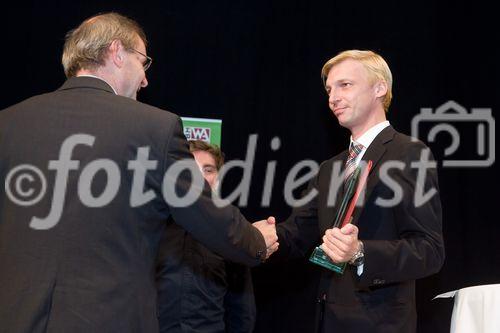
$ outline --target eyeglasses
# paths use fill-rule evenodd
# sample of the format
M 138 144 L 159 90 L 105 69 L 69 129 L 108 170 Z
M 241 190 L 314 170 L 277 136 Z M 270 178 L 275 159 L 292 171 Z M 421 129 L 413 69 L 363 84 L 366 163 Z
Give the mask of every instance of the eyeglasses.
M 146 59 L 147 60 L 143 63 L 143 67 L 144 71 L 147 71 L 150 66 L 151 66 L 153 59 L 150 57 L 139 51 L 135 49 L 131 48 L 130 50 L 131 50 L 145 57 Z

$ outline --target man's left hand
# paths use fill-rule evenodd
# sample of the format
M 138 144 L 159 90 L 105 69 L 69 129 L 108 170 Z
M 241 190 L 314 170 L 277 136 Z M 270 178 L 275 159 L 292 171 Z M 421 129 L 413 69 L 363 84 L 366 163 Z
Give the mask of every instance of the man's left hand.
M 352 224 L 347 224 L 342 229 L 336 228 L 326 230 L 321 247 L 323 250 L 330 258 L 333 262 L 338 263 L 348 262 L 359 249 L 358 228 Z

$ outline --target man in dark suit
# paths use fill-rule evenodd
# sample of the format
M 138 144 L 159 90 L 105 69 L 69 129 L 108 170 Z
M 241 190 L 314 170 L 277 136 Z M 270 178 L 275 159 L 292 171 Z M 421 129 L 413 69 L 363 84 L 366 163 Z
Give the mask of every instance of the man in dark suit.
M 266 248 L 276 242 L 275 226 L 258 229 L 247 222 L 236 207 L 215 205 L 211 197 L 211 191 L 193 160 L 178 117 L 171 113 L 135 101 L 137 92 L 148 85 L 145 73 L 152 61 L 146 54 L 146 39 L 143 31 L 135 22 L 115 13 L 93 16 L 68 34 L 64 47 L 63 64 L 68 79 L 58 91 L 31 98 L 0 112 L 0 178 L 5 180 L 6 191 L 0 191 L 0 332 L 158 332 L 154 270 L 159 241 L 167 219 L 171 214 L 181 226 L 209 248 L 231 260 L 248 265 L 258 265 L 266 255 Z
M 444 251 L 441 227 L 441 208 L 435 167 L 417 169 L 415 162 L 426 161 L 432 166 L 432 155 L 424 144 L 394 130 L 386 119 L 386 114 L 392 98 L 392 75 L 388 66 L 382 57 L 371 51 L 350 50 L 343 52 L 331 59 L 324 65 L 322 73 L 329 98 L 329 106 L 341 126 L 351 130 L 351 148 L 321 164 L 318 174 L 309 184 L 307 194 L 315 197 L 306 204 L 295 209 L 291 217 L 277 226 L 280 246 L 276 257 L 302 257 L 308 255 L 313 247 L 323 240 L 321 247 L 334 263 L 348 263 L 344 274 L 339 274 L 323 269 L 319 290 L 319 332 L 416 332 L 415 280 L 437 272 L 444 262 Z M 343 181 L 348 179 L 360 161 L 373 161 L 373 167 L 368 178 L 364 203 L 354 211 L 353 222 L 340 229 L 332 227 L 344 190 Z M 335 171 L 344 170 L 343 176 Z
M 249 267 L 230 262 L 208 249 L 190 235 L 172 220 L 168 224 L 160 245 L 157 263 L 156 283 L 158 290 L 158 313 L 161 333 L 197 332 L 204 333 L 217 333 L 221 332 L 240 333 L 251 333 L 254 327 L 256 312 L 251 273 Z M 219 147 L 199 140 L 189 141 L 190 149 L 206 180 L 215 191 L 218 186 L 218 173 L 224 162 L 224 157 Z

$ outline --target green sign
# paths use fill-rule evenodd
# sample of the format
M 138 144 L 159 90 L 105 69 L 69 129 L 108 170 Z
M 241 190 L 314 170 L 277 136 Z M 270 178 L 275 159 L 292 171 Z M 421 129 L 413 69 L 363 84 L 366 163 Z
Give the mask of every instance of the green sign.
M 222 120 L 218 119 L 195 118 L 185 117 L 181 117 L 182 122 L 183 124 L 184 134 L 188 140 L 201 140 L 209 143 L 214 144 L 220 147 L 221 143 L 221 132 Z

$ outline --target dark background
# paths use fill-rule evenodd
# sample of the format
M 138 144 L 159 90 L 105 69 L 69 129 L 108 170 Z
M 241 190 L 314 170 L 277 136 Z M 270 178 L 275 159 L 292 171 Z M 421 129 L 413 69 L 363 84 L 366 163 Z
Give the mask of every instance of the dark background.
M 393 1 L 362 3 L 358 1 L 226 1 L 176 1 L 42 2 L 34 1 L 14 2 L 2 6 L 0 25 L 3 37 L 1 57 L 2 73 L 0 110 L 33 95 L 53 90 L 63 84 L 64 76 L 60 60 L 65 33 L 86 18 L 99 12 L 116 11 L 136 19 L 144 28 L 150 41 L 147 53 L 155 59 L 148 73 L 149 87 L 140 93 L 139 100 L 185 116 L 223 119 L 222 147 L 229 159 L 245 159 L 248 135 L 259 134 L 248 207 L 241 208 L 250 220 L 258 220 L 272 214 L 282 221 L 291 212 L 282 195 L 286 174 L 299 160 L 310 159 L 320 162 L 347 148 L 349 135 L 329 112 L 319 72 L 324 62 L 342 50 L 354 48 L 375 50 L 388 61 L 394 76 L 394 98 L 388 117 L 394 127 L 410 135 L 412 118 L 424 107 L 435 108 L 452 99 L 468 109 L 476 107 L 492 108 L 494 118 L 498 107 L 498 19 L 491 8 L 479 1 L 403 2 Z M 447 259 L 440 274 L 418 281 L 417 292 L 420 332 L 448 332 L 453 300 L 430 300 L 438 293 L 474 285 L 500 282 L 498 240 L 500 228 L 496 212 L 498 205 L 496 165 L 486 168 L 439 168 Z M 257 332 L 310 332 L 314 318 L 315 289 L 318 270 L 304 261 L 264 266 L 254 270 L 258 307 Z M 270 207 L 260 207 L 266 164 L 272 160 L 277 161 L 277 173 Z M 458 125 L 462 137 L 459 152 L 473 158 L 476 147 L 475 123 Z M 439 134 L 436 142 L 429 144 L 438 160 L 442 160 L 451 138 L 445 134 Z M 269 143 L 276 136 L 281 139 L 281 148 L 273 152 Z M 224 187 L 236 184 L 236 177 L 230 178 Z

